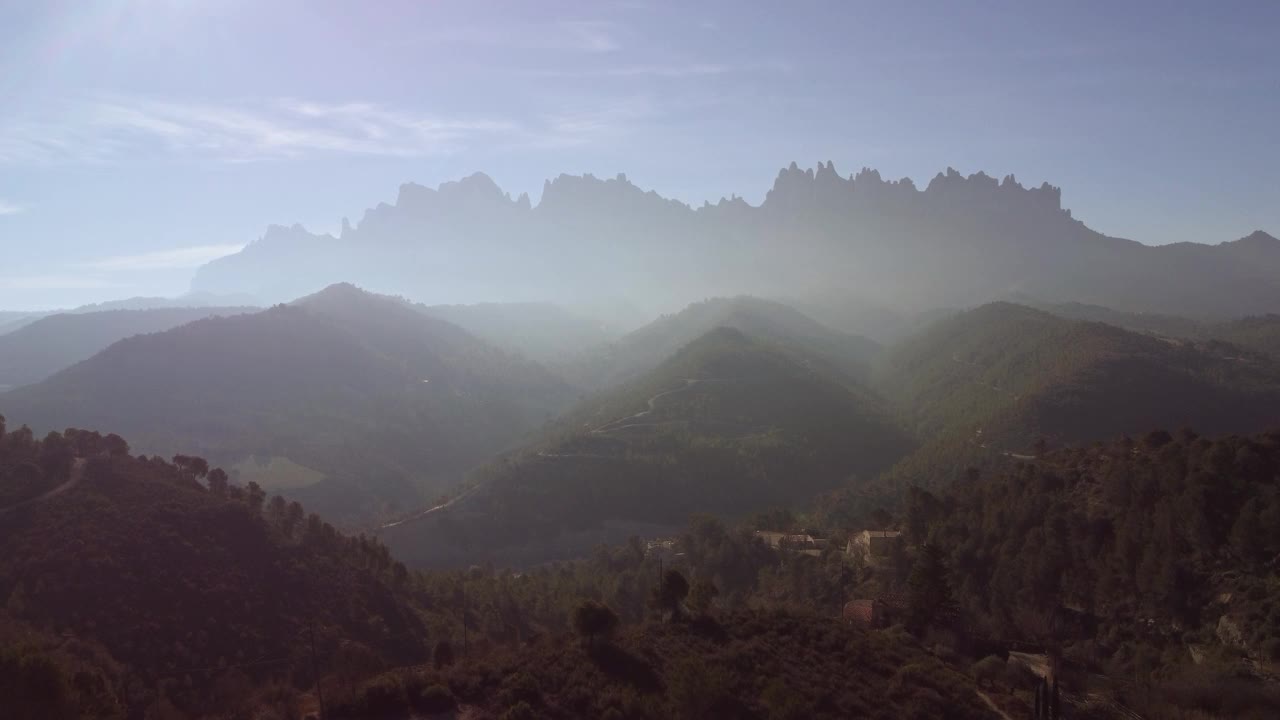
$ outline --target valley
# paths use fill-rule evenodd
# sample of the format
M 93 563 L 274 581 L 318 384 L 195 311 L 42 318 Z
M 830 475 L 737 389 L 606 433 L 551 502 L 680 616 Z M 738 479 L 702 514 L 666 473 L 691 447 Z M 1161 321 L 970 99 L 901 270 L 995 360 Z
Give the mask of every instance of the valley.
M 0 2 L 0 720 L 1274 720 L 1280 716 L 1280 107 L 1276 56 L 1280 3 L 600 2 L 98 0 L 94 2 Z

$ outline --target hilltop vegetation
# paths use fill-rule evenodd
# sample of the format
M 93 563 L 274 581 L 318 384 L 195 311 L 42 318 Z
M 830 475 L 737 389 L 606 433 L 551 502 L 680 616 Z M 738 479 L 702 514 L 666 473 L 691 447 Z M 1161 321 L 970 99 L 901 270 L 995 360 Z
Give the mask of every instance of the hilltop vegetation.
M 278 497 L 268 501 L 260 487 L 227 486 L 226 476 L 197 458 L 134 458 L 121 438 L 76 430 L 35 441 L 28 430 L 0 431 L 0 469 L 40 456 L 55 483 L 68 477 L 74 462 L 84 465 L 78 485 L 60 495 L 0 516 L 0 634 L 19 662 L 44 664 L 50 685 L 13 688 L 19 699 L 35 702 L 45 692 L 55 704 L 26 717 L 118 717 L 159 702 L 210 713 L 249 701 L 249 691 L 270 679 L 287 679 L 303 670 L 302 655 L 313 629 L 322 648 L 353 640 L 370 656 L 404 663 L 418 658 L 427 633 L 426 619 L 408 593 L 408 573 L 374 542 L 341 536 L 327 523 Z
M 802 358 L 731 328 L 720 328 L 691 343 L 644 378 L 588 402 L 567 415 L 545 439 L 487 465 L 472 478 L 475 487 L 454 505 L 428 518 L 387 530 L 385 538 L 404 557 L 415 562 L 468 562 L 479 557 L 528 562 L 557 557 L 605 539 L 620 540 L 644 527 L 655 529 L 677 525 L 695 511 L 739 515 L 800 499 L 856 478 L 871 478 L 907 450 L 907 441 L 872 396 L 806 364 Z
M 997 717 L 972 690 L 972 680 L 905 637 L 857 629 L 831 619 L 774 612 L 739 612 L 686 624 L 651 623 L 626 629 L 611 643 L 590 648 L 567 638 L 541 640 L 522 649 L 453 668 L 389 674 L 366 687 L 364 696 L 339 708 L 339 717 L 387 718 L 409 710 L 415 698 L 430 697 L 425 688 L 466 706 L 480 718 L 601 718 L 670 719 L 733 718 L 737 719 L 938 718 L 993 720 Z
M 450 324 L 424 315 L 396 300 L 374 296 L 348 286 L 336 286 L 317 295 L 256 314 L 204 319 L 162 333 L 133 337 L 41 383 L 0 395 L 0 407 L 10 418 L 43 430 L 71 426 L 117 428 L 143 450 L 162 453 L 195 452 L 227 466 L 249 457 L 283 457 L 328 476 L 320 485 L 290 492 L 330 518 L 355 521 L 425 502 L 472 466 L 547 419 L 571 398 L 571 389 L 538 365 L 506 355 Z

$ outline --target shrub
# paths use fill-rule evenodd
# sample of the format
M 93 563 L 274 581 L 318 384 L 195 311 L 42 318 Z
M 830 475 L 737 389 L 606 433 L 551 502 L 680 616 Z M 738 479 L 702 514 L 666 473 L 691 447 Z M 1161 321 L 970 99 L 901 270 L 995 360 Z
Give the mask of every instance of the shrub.
M 537 716 L 531 706 L 527 702 L 521 701 L 501 714 L 501 720 L 536 720 Z
M 398 678 L 391 676 L 383 676 L 372 681 L 365 685 L 362 696 L 364 710 L 370 715 L 381 716 L 404 712 L 408 705 L 404 690 Z
M 994 686 L 1000 679 L 1007 679 L 1007 663 L 998 656 L 990 655 L 974 663 L 971 669 L 972 674 L 980 686 L 984 683 Z
M 446 712 L 454 708 L 455 702 L 453 695 L 447 688 L 438 684 L 434 684 L 421 689 L 411 698 L 413 709 L 421 712 L 434 714 Z

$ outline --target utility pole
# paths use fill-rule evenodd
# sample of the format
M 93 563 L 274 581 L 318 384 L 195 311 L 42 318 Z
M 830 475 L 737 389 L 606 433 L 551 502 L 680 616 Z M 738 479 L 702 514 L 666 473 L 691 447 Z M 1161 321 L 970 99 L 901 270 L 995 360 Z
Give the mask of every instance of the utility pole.
M 464 657 L 468 656 L 468 640 L 467 617 L 467 598 L 465 584 L 465 578 L 462 582 L 462 623 L 464 646 Z
M 316 694 L 319 706 L 320 720 L 324 720 L 327 714 L 325 708 L 322 691 L 322 679 L 319 673 L 316 648 L 314 621 L 309 626 L 310 634 L 310 644 L 313 675 L 315 680 Z

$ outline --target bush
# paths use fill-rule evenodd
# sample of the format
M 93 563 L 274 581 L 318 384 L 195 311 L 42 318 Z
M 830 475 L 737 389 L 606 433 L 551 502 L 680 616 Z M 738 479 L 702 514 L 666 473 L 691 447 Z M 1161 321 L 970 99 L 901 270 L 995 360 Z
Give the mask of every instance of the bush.
M 526 702 L 522 701 L 511 707 L 501 715 L 501 720 L 536 720 L 537 716 L 532 707 Z
M 413 709 L 420 712 L 435 714 L 446 712 L 453 709 L 455 705 L 455 700 L 451 692 L 445 686 L 435 684 L 421 689 L 411 697 Z
M 1000 680 L 1007 679 L 1007 663 L 998 656 L 990 655 L 974 663 L 971 669 L 972 674 L 980 686 L 984 683 L 993 686 Z
M 404 712 L 408 706 L 403 687 L 398 678 L 391 676 L 386 676 L 375 679 L 364 686 L 362 696 L 363 708 L 367 714 L 374 716 L 381 716 Z

